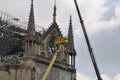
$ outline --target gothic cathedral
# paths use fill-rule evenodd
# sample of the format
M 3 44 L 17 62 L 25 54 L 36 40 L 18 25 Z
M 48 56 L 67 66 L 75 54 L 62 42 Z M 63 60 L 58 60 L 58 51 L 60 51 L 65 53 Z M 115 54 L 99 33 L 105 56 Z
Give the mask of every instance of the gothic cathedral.
M 1 57 L 0 66 L 0 80 L 41 80 L 42 76 L 44 75 L 45 71 L 51 60 L 55 52 L 55 50 L 57 47 L 54 43 L 55 39 L 60 38 L 64 37 L 63 36 L 56 21 L 56 3 L 54 6 L 53 16 L 53 20 L 51 24 L 47 30 L 42 33 L 35 31 L 34 11 L 34 9 L 33 0 L 31 0 L 31 5 L 27 30 L 21 30 L 19 31 L 24 31 L 25 35 L 19 34 L 19 37 L 15 37 L 16 33 L 12 34 L 14 35 L 15 39 L 13 40 L 19 40 L 15 43 L 14 41 L 15 48 L 9 47 L 11 51 L 11 52 L 4 49 L 5 50 L 1 51 L 0 52 L 1 55 L 2 54 L 6 52 L 6 54 L 9 53 L 19 54 L 21 55 L 17 56 L 4 60 L 6 59 L 3 59 L 2 55 L 0 57 Z M 58 56 L 48 76 L 47 75 L 47 80 L 76 80 L 76 70 L 75 65 L 76 51 L 74 47 L 74 42 L 72 24 L 72 17 L 70 16 L 69 24 L 68 27 L 69 27 L 68 32 L 68 43 L 67 43 L 63 46 L 61 50 L 58 54 Z M 3 32 L 7 31 L 9 34 L 10 37 L 11 31 L 10 33 L 8 32 L 12 29 L 10 27 L 8 30 L 2 31 L 5 29 L 1 28 L 0 27 L 0 31 Z M 0 38 L 1 42 L 2 40 L 2 38 L 7 37 L 7 36 L 2 35 Z M 8 43 L 12 43 L 13 42 L 8 42 Z M 2 47 L 1 46 L 0 50 L 2 49 Z M 0 43 L 0 44 L 1 45 L 3 42 Z M 19 53 L 23 53 L 22 55 Z M 8 44 L 5 45 L 9 46 Z M 19 30 L 18 28 L 17 31 Z

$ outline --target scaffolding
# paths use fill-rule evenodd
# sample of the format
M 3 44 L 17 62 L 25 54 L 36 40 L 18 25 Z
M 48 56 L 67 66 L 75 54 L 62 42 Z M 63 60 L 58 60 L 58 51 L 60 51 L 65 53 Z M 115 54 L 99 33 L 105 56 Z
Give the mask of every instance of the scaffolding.
M 26 34 L 27 30 L 27 22 L 23 21 L 25 22 L 21 22 L 20 19 L 17 18 L 13 16 L 6 12 L 0 11 L 0 60 L 3 61 L 13 58 L 13 56 L 16 57 L 20 57 L 24 55 L 24 49 L 25 51 L 24 46 L 24 38 Z M 37 25 L 34 26 L 39 27 L 39 28 L 40 29 L 35 32 L 41 35 L 42 35 L 43 31 L 45 31 L 45 29 Z

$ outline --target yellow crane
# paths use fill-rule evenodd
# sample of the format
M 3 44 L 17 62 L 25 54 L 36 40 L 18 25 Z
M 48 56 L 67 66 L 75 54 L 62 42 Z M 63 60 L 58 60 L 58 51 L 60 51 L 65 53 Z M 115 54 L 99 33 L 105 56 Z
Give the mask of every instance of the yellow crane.
M 42 80 L 46 80 L 47 77 L 52 68 L 53 64 L 54 64 L 57 57 L 57 55 L 60 51 L 61 50 L 63 45 L 68 42 L 67 38 L 59 38 L 55 40 L 54 44 L 59 45 L 59 49 L 57 50 L 53 56 L 53 57 L 48 66 L 43 76 L 42 75 Z

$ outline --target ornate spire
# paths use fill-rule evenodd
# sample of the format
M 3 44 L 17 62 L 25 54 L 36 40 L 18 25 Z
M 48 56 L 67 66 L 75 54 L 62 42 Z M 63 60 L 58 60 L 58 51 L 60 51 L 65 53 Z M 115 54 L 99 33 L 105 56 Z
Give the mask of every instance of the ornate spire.
M 74 47 L 74 40 L 73 35 L 72 22 L 72 16 L 70 15 L 69 27 L 68 34 L 68 41 L 69 49 L 69 53 L 72 54 L 76 55 L 76 53 Z
M 54 7 L 53 18 L 53 23 L 57 22 L 56 21 L 56 0 L 54 2 Z
M 33 0 L 31 0 L 31 7 L 29 16 L 28 27 L 27 26 L 28 30 L 27 35 L 31 36 L 35 36 L 35 28 L 34 15 L 33 2 Z

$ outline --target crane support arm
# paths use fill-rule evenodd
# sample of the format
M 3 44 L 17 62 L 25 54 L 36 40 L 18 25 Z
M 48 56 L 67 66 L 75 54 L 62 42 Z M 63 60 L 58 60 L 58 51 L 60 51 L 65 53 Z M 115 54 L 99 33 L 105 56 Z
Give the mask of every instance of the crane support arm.
M 82 28 L 86 41 L 88 48 L 91 58 L 95 71 L 97 76 L 98 80 L 102 80 L 98 67 L 93 53 L 93 50 L 90 43 L 86 30 L 83 19 L 82 18 L 78 5 L 76 0 L 74 0 L 75 6 L 77 10 L 77 11 L 80 21 Z

